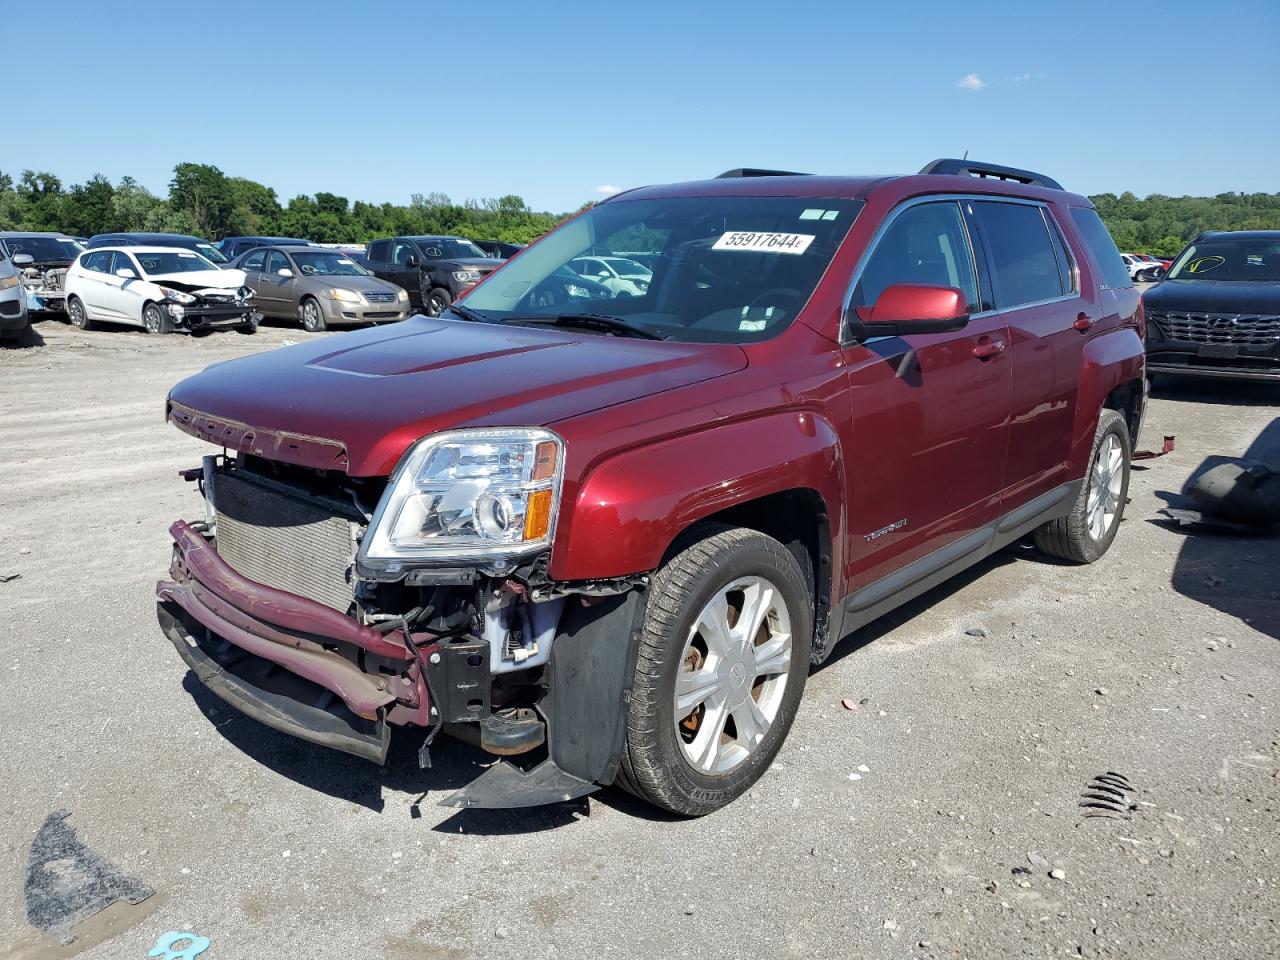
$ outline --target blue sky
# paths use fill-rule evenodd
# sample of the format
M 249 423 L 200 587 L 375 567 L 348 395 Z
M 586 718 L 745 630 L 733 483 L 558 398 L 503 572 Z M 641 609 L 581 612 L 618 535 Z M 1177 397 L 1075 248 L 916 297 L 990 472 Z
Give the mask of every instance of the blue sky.
M 458 200 L 517 192 L 537 209 L 569 210 L 609 188 L 699 178 L 742 164 L 829 173 L 910 173 L 937 156 L 969 156 L 1042 170 L 1072 190 L 1211 195 L 1228 190 L 1280 192 L 1280 3 L 1276 0 L 1041 3 L 917 2 L 566 2 L 394 3 L 375 0 L 113 4 L 70 0 L 43 27 L 8 17 L 9 133 L 0 137 L 0 170 L 45 169 L 75 183 L 99 172 L 115 180 L 126 173 L 163 195 L 175 162 L 207 162 L 274 187 L 281 199 L 325 189 L 353 199 L 405 203 L 412 193 L 442 192 Z

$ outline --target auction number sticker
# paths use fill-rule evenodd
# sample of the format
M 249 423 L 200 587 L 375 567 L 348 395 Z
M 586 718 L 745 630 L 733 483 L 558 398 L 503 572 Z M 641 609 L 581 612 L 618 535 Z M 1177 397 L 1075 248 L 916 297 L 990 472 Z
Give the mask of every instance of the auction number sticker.
M 736 231 L 730 231 L 721 235 L 713 245 L 713 250 L 767 252 L 793 254 L 803 254 L 815 238 L 814 235 L 787 233 Z

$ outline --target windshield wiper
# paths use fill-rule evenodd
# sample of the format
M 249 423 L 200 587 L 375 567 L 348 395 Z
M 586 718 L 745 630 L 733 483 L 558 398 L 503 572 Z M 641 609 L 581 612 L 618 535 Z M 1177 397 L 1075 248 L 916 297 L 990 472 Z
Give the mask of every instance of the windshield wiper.
M 502 318 L 496 322 L 516 324 L 543 324 L 567 327 L 593 327 L 641 338 L 656 340 L 667 340 L 667 336 L 659 334 L 619 317 L 601 314 L 584 313 L 573 314 L 522 316 Z
M 464 305 L 454 303 L 449 305 L 448 309 L 457 314 L 465 320 L 476 322 L 481 322 L 490 323 L 495 322 L 493 319 L 483 314 Z

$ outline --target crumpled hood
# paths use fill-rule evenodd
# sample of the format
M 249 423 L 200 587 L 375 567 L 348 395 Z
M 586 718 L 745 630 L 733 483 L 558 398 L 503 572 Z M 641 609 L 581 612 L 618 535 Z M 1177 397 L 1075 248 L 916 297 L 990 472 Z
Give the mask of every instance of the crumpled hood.
M 1244 315 L 1255 314 L 1280 314 L 1280 282 L 1268 281 L 1219 281 L 1199 279 L 1195 280 L 1165 280 L 1143 294 L 1145 310 L 1161 312 L 1231 313 Z
M 188 292 L 199 293 L 209 290 L 220 291 L 235 290 L 245 285 L 245 271 L 238 269 L 219 269 L 215 270 L 180 272 L 164 274 L 148 274 L 148 280 Z
M 217 364 L 179 383 L 170 393 L 170 418 L 181 428 L 216 443 L 237 436 L 228 446 L 265 451 L 263 455 L 315 466 L 314 451 L 329 448 L 328 465 L 344 461 L 349 475 L 387 476 L 410 444 L 431 433 L 467 426 L 544 426 L 591 411 L 732 373 L 747 367 L 746 353 L 736 345 L 671 343 L 551 329 L 496 325 L 418 316 L 393 326 L 371 328 Z M 338 444 L 345 448 L 345 458 L 332 456 Z

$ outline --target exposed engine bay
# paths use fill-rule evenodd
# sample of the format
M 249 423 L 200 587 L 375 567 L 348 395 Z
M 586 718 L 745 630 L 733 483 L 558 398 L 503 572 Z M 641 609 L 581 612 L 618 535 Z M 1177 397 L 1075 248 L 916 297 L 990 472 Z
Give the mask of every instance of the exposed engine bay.
M 65 279 L 67 271 L 67 266 L 57 266 L 43 267 L 37 263 L 23 267 L 16 267 L 26 294 L 28 309 L 36 311 L 65 312 Z
M 362 571 L 358 555 L 388 481 L 286 464 L 245 453 L 205 457 L 201 467 L 182 474 L 199 485 L 206 504 L 204 520 L 173 524 L 174 556 L 169 579 L 157 585 L 161 625 L 205 685 L 251 716 L 294 735 L 383 763 L 393 725 L 425 728 L 419 761 L 429 767 L 431 742 L 442 730 L 500 757 L 519 757 L 519 765 L 501 764 L 445 802 L 457 806 L 523 806 L 580 796 L 612 778 L 620 752 L 628 641 L 639 581 L 562 584 L 547 579 L 545 554 L 514 565 L 392 566 Z M 553 663 L 553 642 L 565 647 Z

